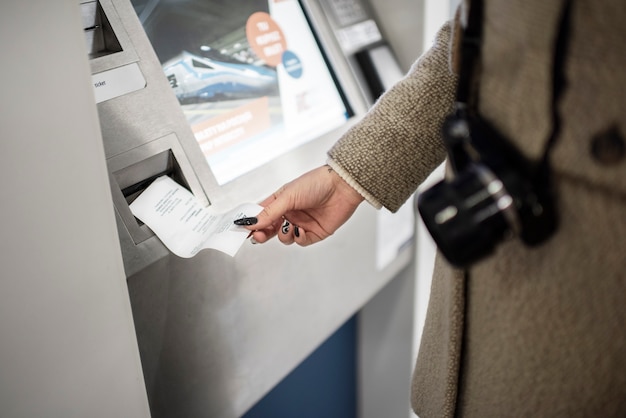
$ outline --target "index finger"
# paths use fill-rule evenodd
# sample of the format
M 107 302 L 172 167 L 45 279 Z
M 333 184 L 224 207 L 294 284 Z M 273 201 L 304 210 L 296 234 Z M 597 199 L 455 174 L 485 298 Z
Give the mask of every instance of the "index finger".
M 293 209 L 289 198 L 284 194 L 285 186 L 284 186 L 260 203 L 263 209 L 257 216 L 257 222 L 254 226 L 258 229 L 262 229 L 274 224 L 282 218 L 287 211 Z

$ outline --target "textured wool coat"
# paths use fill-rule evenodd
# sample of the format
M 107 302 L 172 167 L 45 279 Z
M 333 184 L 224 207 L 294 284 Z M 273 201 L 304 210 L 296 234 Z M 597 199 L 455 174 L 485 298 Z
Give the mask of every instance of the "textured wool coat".
M 626 417 L 626 47 L 626 1 L 574 0 L 565 72 L 568 83 L 558 108 L 563 120 L 562 129 L 551 156 L 559 216 L 559 230 L 546 244 L 530 249 L 516 239 L 507 240 L 489 257 L 465 271 L 452 270 L 441 257 L 437 257 L 426 321 L 413 380 L 411 403 L 420 417 Z M 363 120 L 352 128 L 329 152 L 329 164 L 373 205 L 396 211 L 445 157 L 440 131 L 442 120 L 453 107 L 456 77 L 451 69 L 451 40 L 459 29 L 449 22 L 440 31 L 432 48 L 416 61 L 405 78 L 381 97 Z M 554 43 L 563 1 L 523 0 L 485 0 L 479 112 L 502 132 L 530 159 L 541 156 L 551 127 L 551 76 Z

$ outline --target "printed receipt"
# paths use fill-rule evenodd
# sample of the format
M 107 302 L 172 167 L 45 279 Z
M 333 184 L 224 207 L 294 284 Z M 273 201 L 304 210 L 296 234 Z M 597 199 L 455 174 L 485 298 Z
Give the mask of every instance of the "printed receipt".
M 241 205 L 230 211 L 220 214 L 212 213 L 210 209 L 205 207 L 186 189 L 167 176 L 163 176 L 158 178 L 130 204 L 131 213 L 151 228 L 168 249 L 179 257 L 188 258 L 195 256 L 201 249 L 216 249 L 229 255 L 234 256 L 248 236 L 250 232 L 243 227 L 232 224 L 234 220 L 244 217 L 256 216 L 262 210 L 261 206 L 250 203 Z

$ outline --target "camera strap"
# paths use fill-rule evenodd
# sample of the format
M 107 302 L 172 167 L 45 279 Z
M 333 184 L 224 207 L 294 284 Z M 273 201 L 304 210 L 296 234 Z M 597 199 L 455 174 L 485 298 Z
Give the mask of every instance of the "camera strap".
M 459 78 L 457 89 L 457 106 L 465 107 L 473 115 L 477 114 L 479 98 L 478 94 L 480 57 L 482 45 L 482 31 L 484 16 L 484 0 L 471 0 L 468 13 L 467 24 L 461 35 L 461 62 Z M 552 127 L 545 144 L 544 152 L 539 162 L 539 170 L 547 169 L 550 152 L 554 146 L 560 133 L 561 119 L 558 109 L 558 103 L 566 86 L 565 65 L 570 28 L 570 19 L 573 0 L 564 0 L 563 6 L 559 20 L 557 34 L 555 42 L 552 66 L 552 92 L 551 105 Z

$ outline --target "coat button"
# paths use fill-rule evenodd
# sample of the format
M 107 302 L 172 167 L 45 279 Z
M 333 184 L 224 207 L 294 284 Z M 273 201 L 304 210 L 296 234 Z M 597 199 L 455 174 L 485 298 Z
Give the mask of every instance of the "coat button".
M 623 160 L 626 155 L 626 142 L 616 127 L 612 127 L 607 130 L 597 134 L 592 138 L 591 147 L 591 153 L 595 161 L 604 165 L 614 165 Z

